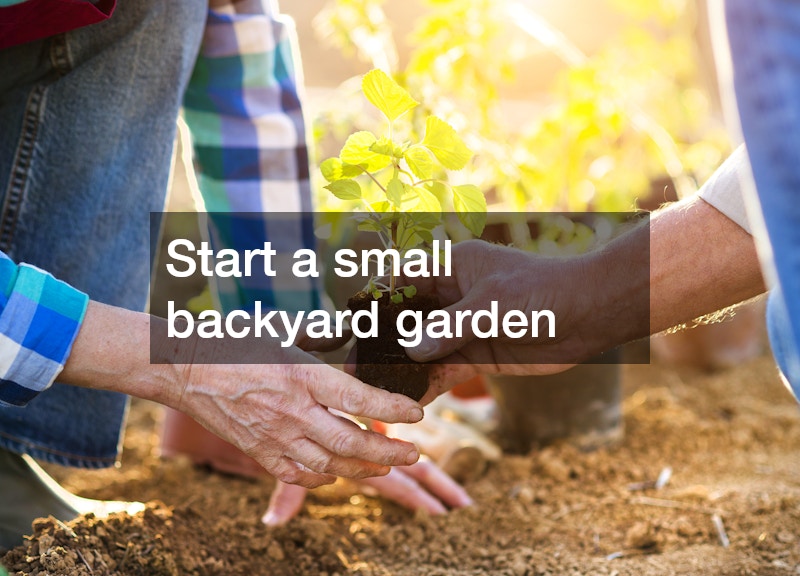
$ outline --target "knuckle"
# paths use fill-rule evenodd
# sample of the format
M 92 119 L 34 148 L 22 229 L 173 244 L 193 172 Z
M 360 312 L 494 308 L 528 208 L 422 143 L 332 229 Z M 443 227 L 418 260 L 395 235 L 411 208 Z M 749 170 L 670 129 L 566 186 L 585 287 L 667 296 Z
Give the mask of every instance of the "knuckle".
M 313 380 L 312 376 L 313 376 L 312 372 L 309 367 L 303 364 L 293 364 L 287 366 L 288 376 L 289 381 L 292 383 L 292 388 L 294 388 L 298 385 L 307 384 L 305 385 L 311 384 Z
M 320 453 L 310 458 L 306 464 L 308 468 L 316 472 L 326 473 L 331 471 L 334 463 L 332 454 Z
M 331 443 L 330 447 L 333 452 L 342 456 L 351 456 L 355 455 L 358 445 L 358 441 L 352 436 L 357 432 L 354 430 L 341 430 L 343 431 L 336 432 L 331 439 Z
M 348 386 L 341 389 L 343 410 L 353 415 L 363 415 L 367 409 L 368 403 L 364 390 L 359 386 Z

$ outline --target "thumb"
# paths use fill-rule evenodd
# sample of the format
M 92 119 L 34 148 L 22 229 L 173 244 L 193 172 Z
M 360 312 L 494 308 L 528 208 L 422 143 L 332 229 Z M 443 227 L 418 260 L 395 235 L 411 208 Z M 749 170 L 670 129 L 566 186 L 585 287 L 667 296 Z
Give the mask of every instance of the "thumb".
M 286 523 L 298 514 L 303 505 L 308 489 L 302 486 L 288 484 L 277 481 L 275 489 L 272 493 L 267 511 L 262 518 L 262 522 L 268 526 L 279 526 Z
M 427 328 L 433 321 L 427 321 L 419 328 L 422 332 L 419 344 L 406 350 L 407 355 L 413 360 L 421 362 L 426 362 L 445 358 L 466 345 L 476 338 L 472 328 L 471 318 L 473 311 L 481 309 L 479 302 L 481 296 L 468 294 L 461 300 L 443 309 L 449 318 L 449 332 L 453 336 L 443 336 L 436 338 L 429 336 Z M 442 321 L 436 320 L 437 325 Z

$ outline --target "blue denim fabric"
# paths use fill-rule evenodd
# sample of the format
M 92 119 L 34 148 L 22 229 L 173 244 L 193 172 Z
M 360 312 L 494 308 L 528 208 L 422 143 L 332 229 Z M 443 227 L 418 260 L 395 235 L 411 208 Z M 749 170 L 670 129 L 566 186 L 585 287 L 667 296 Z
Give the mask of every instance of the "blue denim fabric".
M 800 266 L 800 3 L 795 0 L 726 0 L 726 18 L 734 68 L 734 82 L 740 118 L 771 248 L 777 285 L 771 294 L 768 309 L 768 322 L 773 350 L 780 365 L 796 396 L 800 398 Z
M 148 295 L 150 253 L 149 214 L 163 209 L 178 111 L 200 44 L 207 10 L 204 1 L 139 0 L 119 3 L 113 17 L 107 22 L 0 51 L 0 248 L 16 261 L 34 264 L 88 293 L 93 300 L 142 311 Z M 23 408 L 0 408 L 0 447 L 61 464 L 94 468 L 115 464 L 128 400 L 124 395 L 56 384 Z
M 785 378 L 785 382 L 796 398 L 800 398 L 800 389 L 796 386 L 800 379 L 800 357 L 797 353 L 797 347 L 793 338 L 785 299 L 780 288 L 771 290 L 767 305 L 767 327 L 773 354 Z

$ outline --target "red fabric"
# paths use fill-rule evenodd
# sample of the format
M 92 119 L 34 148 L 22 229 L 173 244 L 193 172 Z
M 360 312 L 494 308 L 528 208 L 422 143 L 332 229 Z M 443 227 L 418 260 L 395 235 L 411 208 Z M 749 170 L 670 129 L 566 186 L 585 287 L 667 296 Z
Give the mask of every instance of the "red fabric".
M 28 0 L 15 5 L 0 8 L 0 49 L 36 40 L 106 20 L 111 16 L 116 4 L 116 0 L 101 0 L 96 4 L 83 0 Z

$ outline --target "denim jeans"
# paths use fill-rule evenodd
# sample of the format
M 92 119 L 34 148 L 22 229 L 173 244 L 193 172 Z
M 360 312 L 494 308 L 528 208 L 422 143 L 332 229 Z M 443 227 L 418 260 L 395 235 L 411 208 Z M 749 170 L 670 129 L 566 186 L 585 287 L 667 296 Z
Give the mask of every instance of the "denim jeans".
M 149 213 L 163 209 L 178 111 L 198 51 L 206 16 L 206 4 L 200 0 L 119 2 L 114 16 L 107 22 L 0 51 L 0 248 L 16 261 L 34 264 L 88 293 L 93 300 L 137 310 L 144 309 L 148 297 L 150 254 Z M 126 395 L 56 384 L 23 408 L 0 408 L 0 447 L 59 464 L 94 468 L 115 464 L 127 406 Z
M 734 85 L 741 124 L 748 150 L 767 237 L 757 237 L 757 241 L 770 248 L 760 253 L 772 254 L 767 269 L 772 289 L 767 309 L 769 334 L 774 354 L 796 397 L 800 398 L 800 28 L 800 4 L 795 0 L 726 0 L 726 18 L 734 72 Z

